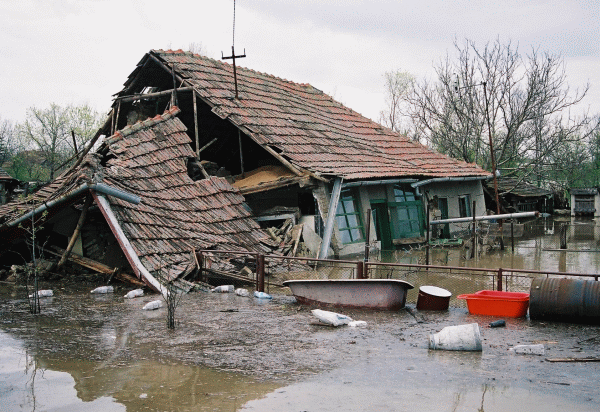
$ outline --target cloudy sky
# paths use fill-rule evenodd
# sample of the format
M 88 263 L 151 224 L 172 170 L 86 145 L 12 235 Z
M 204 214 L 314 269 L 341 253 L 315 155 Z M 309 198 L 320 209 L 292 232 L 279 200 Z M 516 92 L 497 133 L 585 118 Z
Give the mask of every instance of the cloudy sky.
M 591 89 L 581 108 L 589 108 L 592 113 L 600 113 L 600 0 L 484 0 L 339 0 L 236 0 L 235 40 L 236 52 L 246 51 L 247 57 L 238 61 L 240 65 L 300 83 L 310 83 L 355 110 L 375 120 L 384 106 L 383 73 L 397 69 L 412 72 L 417 78 L 432 77 L 434 64 L 453 51 L 453 41 L 468 38 L 482 45 L 497 38 L 517 44 L 524 54 L 533 47 L 562 55 L 567 67 L 567 81 L 572 89 L 581 88 L 589 81 Z M 54 102 L 61 105 L 86 103 L 103 113 L 109 111 L 112 95 L 119 91 L 138 61 L 151 49 L 188 49 L 191 43 L 201 44 L 210 57 L 219 58 L 232 52 L 233 0 L 160 1 L 156 0 L 1 0 L 0 8 L 0 118 L 18 122 L 24 119 L 27 108 L 34 106 L 43 108 Z

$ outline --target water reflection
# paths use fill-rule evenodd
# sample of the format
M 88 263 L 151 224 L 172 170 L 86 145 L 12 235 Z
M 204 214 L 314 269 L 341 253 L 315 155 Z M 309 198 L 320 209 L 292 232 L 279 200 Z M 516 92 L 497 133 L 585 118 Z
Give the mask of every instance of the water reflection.
M 260 397 L 280 386 L 272 383 L 263 383 L 239 374 L 229 373 L 191 365 L 173 364 L 149 361 L 120 362 L 116 364 L 105 364 L 92 360 L 78 360 L 31 353 L 24 348 L 22 343 L 4 332 L 0 332 L 0 404 L 11 405 L 10 410 L 36 411 L 41 410 L 115 411 L 148 409 L 155 410 L 235 411 L 246 402 Z

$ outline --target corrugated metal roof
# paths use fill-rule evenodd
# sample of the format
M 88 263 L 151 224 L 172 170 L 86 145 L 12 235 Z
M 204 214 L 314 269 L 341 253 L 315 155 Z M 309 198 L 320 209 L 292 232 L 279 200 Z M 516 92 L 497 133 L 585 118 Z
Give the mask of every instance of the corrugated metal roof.
M 346 179 L 361 179 L 414 176 L 433 177 L 483 176 L 490 174 L 474 164 L 467 164 L 431 150 L 372 121 L 339 103 L 319 90 L 307 84 L 299 84 L 237 66 L 239 100 L 234 98 L 233 67 L 229 64 L 187 52 L 154 50 L 150 53 L 170 67 L 196 89 L 198 93 L 212 108 L 213 112 L 222 118 L 227 119 L 260 144 L 272 146 L 294 165 L 319 174 L 340 176 Z

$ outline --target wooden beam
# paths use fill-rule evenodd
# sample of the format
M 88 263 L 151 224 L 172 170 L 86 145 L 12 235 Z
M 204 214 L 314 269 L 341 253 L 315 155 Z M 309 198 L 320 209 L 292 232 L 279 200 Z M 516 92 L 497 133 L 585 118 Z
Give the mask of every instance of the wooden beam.
M 186 92 L 193 91 L 193 87 L 179 87 L 181 88 L 165 90 L 158 92 L 143 94 L 138 94 L 116 97 L 114 99 L 115 101 L 119 101 L 124 103 L 133 101 L 138 100 L 146 100 L 160 97 L 165 96 L 172 95 L 175 90 L 179 93 L 180 92 Z
M 199 136 L 198 116 L 197 109 L 197 97 L 195 91 L 193 94 L 193 109 L 194 115 L 195 135 L 196 155 L 200 161 Z
M 85 201 L 83 208 L 80 215 L 79 219 L 66 249 L 57 265 L 57 268 L 61 268 L 67 260 L 72 250 L 81 231 L 83 225 L 85 221 L 88 209 L 91 204 L 92 200 L 91 194 L 88 194 Z

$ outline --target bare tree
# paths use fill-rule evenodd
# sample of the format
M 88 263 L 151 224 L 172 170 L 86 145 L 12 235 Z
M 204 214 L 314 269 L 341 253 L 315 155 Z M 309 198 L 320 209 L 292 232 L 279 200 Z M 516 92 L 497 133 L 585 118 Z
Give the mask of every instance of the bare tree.
M 201 42 L 197 43 L 195 42 L 191 42 L 188 47 L 188 51 L 192 52 L 192 53 L 204 56 L 207 56 L 207 51 L 205 45 Z
M 522 56 L 510 42 L 503 44 L 498 40 L 491 42 L 480 48 L 472 41 L 466 40 L 463 46 L 455 42 L 457 57 L 455 61 L 447 57 L 435 67 L 437 79 L 434 83 L 424 81 L 415 86 L 414 93 L 409 97 L 411 118 L 424 132 L 428 143 L 437 150 L 459 159 L 477 163 L 488 170 L 492 169 L 488 134 L 491 133 L 497 168 L 507 176 L 529 177 L 533 175 L 542 178 L 553 168 L 552 155 L 563 145 L 585 139 L 590 119 L 586 113 L 577 118 L 570 113 L 570 109 L 581 101 L 587 92 L 589 85 L 572 93 L 566 82 L 565 65 L 560 56 L 532 49 L 528 55 Z
M 14 139 L 13 135 L 15 131 L 11 122 L 7 120 L 2 120 L 0 117 L 0 166 L 2 166 L 10 156 L 10 146 Z
M 397 70 L 384 73 L 385 85 L 385 93 L 386 109 L 380 112 L 380 122 L 394 131 L 401 133 L 406 133 L 408 128 L 407 125 L 403 124 L 403 119 L 406 119 L 406 102 L 408 97 L 412 91 L 415 80 L 414 76 L 407 72 Z
M 53 180 L 58 167 L 74 152 L 73 141 L 73 135 L 79 142 L 79 146 L 83 146 L 93 135 L 100 125 L 100 118 L 98 113 L 86 105 L 62 107 L 52 103 L 48 109 L 29 108 L 27 112 L 27 120 L 18 126 L 19 135 L 24 149 L 35 150 L 42 154 L 44 166 L 47 171 L 46 179 Z

